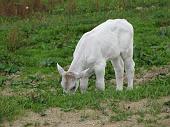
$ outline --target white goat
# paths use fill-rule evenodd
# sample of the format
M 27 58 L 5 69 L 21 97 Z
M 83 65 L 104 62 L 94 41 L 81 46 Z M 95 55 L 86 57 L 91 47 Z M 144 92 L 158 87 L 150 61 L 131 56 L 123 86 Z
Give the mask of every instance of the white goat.
M 133 60 L 133 27 L 127 20 L 123 19 L 116 19 L 114 20 L 110 19 L 96 27 L 82 36 L 77 45 L 73 56 L 74 56 L 73 60 L 67 72 L 65 72 L 63 68 L 58 64 L 57 65 L 58 70 L 62 77 L 62 79 L 61 84 L 65 92 L 75 92 L 78 87 L 78 82 L 80 78 L 80 88 L 81 92 L 85 92 L 88 86 L 88 81 L 89 73 L 93 70 L 94 70 L 96 77 L 96 88 L 100 90 L 105 90 L 105 86 L 104 77 L 105 73 L 106 61 L 109 60 L 111 61 L 115 71 L 116 79 L 116 90 L 123 90 L 123 85 L 124 67 L 125 69 L 128 81 L 128 89 L 133 89 L 134 68 L 135 64 Z

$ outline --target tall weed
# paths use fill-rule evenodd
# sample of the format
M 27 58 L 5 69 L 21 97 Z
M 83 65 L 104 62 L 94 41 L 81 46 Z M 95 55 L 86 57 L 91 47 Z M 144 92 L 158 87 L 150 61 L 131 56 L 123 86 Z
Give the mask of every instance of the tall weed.
M 22 40 L 21 35 L 21 34 L 18 28 L 14 28 L 8 33 L 7 38 L 7 48 L 8 50 L 13 52 L 17 49 L 21 47 L 23 45 L 21 41 Z

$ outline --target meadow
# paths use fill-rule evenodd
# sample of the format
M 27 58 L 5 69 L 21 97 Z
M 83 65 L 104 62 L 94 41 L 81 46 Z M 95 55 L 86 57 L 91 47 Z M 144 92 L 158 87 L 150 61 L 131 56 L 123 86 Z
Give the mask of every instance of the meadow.
M 43 0 L 41 4 L 45 7 L 35 10 L 38 5 L 32 9 L 30 13 L 22 13 L 22 15 L 2 15 L 0 18 L 0 122 L 4 127 L 4 121 L 12 122 L 22 117 L 26 112 L 30 111 L 41 115 L 45 115 L 45 111 L 50 108 L 58 108 L 66 113 L 85 110 L 96 110 L 109 119 L 101 124 L 113 124 L 120 121 L 126 121 L 136 115 L 136 124 L 143 126 L 169 126 L 170 114 L 170 40 L 170 0 L 164 0 L 104 0 L 56 0 L 54 4 L 49 4 L 49 1 Z M 115 91 L 115 84 L 111 81 L 114 77 L 114 72 L 110 62 L 107 63 L 106 73 L 105 77 L 106 81 L 106 90 L 102 92 L 95 90 L 95 76 L 91 77 L 88 90 L 85 94 L 81 94 L 79 90 L 73 95 L 64 95 L 60 83 L 61 79 L 55 65 L 58 63 L 67 69 L 72 60 L 72 55 L 77 43 L 83 34 L 108 19 L 114 19 L 121 18 L 127 19 L 133 25 L 135 33 L 134 38 L 134 55 L 136 79 L 143 77 L 150 71 L 152 75 L 144 82 L 135 82 L 134 90 L 130 91 L 126 91 L 126 83 L 125 88 L 122 92 Z M 142 106 L 137 110 L 129 110 L 120 106 L 124 102 L 125 107 L 130 103 L 142 102 L 144 99 L 147 106 Z M 81 115 L 79 123 L 91 119 L 86 115 Z M 23 126 L 37 126 L 37 124 L 26 124 Z M 166 69 L 161 73 L 160 68 Z M 158 101 L 161 99 L 165 101 Z M 96 119 L 101 119 L 97 117 Z

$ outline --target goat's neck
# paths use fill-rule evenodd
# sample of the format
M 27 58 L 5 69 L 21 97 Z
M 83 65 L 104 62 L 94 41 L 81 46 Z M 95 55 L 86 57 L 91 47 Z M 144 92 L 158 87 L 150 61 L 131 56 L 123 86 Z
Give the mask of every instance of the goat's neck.
M 77 58 L 78 57 L 74 58 L 69 68 L 68 72 L 77 72 L 78 73 L 82 71 L 83 69 L 83 65 L 84 67 L 83 62 L 83 61 L 81 57 Z

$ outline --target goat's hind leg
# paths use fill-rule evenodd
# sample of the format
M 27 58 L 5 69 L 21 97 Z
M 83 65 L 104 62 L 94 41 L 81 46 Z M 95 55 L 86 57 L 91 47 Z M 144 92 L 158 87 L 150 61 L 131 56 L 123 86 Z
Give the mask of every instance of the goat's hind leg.
M 116 81 L 116 90 L 122 91 L 123 89 L 123 83 L 124 69 L 124 64 L 122 59 L 120 55 L 119 57 L 112 59 L 111 61 L 115 71 Z
M 135 69 L 134 68 L 135 64 L 132 58 L 130 57 L 131 58 L 126 58 L 124 61 L 125 65 L 125 69 L 128 81 L 128 85 L 127 89 L 129 90 L 133 89 L 133 83 L 134 75 L 134 71 Z
M 128 85 L 127 89 L 129 90 L 133 89 L 133 84 L 134 74 L 135 68 L 134 70 L 135 64 L 133 60 L 133 56 L 128 56 L 128 58 L 126 54 L 127 53 L 123 54 L 123 57 L 122 55 L 124 62 L 125 66 L 125 70 L 128 81 Z

